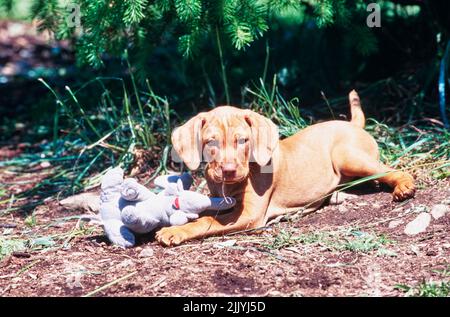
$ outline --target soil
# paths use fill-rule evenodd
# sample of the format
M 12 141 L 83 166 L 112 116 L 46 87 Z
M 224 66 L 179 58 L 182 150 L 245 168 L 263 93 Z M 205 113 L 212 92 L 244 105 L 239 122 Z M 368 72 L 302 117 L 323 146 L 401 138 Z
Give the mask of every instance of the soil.
M 422 183 L 414 199 L 401 203 L 393 203 L 390 193 L 369 187 L 360 188 L 357 196 L 339 205 L 328 205 L 303 218 L 276 223 L 256 234 L 244 233 L 189 242 L 177 247 L 167 248 L 156 244 L 152 234 L 141 238 L 137 247 L 125 250 L 111 245 L 104 236 L 101 228 L 90 224 L 79 227 L 77 219 L 72 218 L 84 212 L 63 209 L 54 198 L 32 209 L 36 221 L 32 224 L 21 208 L 7 213 L 0 211 L 0 229 L 3 239 L 33 239 L 51 236 L 55 244 L 37 246 L 10 254 L 0 261 L 0 296 L 83 296 L 94 292 L 93 296 L 356 296 L 403 296 L 404 292 L 395 287 L 400 284 L 414 287 L 423 282 L 449 280 L 441 272 L 449 272 L 450 242 L 449 236 L 450 213 L 437 220 L 433 220 L 425 232 L 412 236 L 406 235 L 403 231 L 407 223 L 416 217 L 419 211 L 450 200 L 450 184 L 448 179 L 429 183 Z M 325 240 L 309 241 L 305 238 L 299 240 L 295 237 L 314 237 L 326 234 L 342 242 L 349 238 L 348 232 L 370 234 L 390 241 L 382 247 L 390 254 L 382 254 L 376 249 L 365 251 L 339 248 L 337 242 L 329 244 Z M 13 174 L 4 168 L 0 172 L 0 182 L 10 194 L 29 190 L 44 177 L 46 169 L 26 174 Z M 276 248 L 274 243 L 287 232 L 294 237 Z M 10 156 L 13 150 L 3 150 L 4 156 Z M 112 283 L 101 291 L 96 290 L 107 283 Z M 394 220 L 401 223 L 393 227 Z

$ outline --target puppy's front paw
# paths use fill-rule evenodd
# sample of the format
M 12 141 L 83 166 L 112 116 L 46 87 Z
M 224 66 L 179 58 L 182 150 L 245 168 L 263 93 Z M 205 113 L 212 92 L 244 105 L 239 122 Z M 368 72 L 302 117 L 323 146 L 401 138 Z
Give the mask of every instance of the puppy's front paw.
M 393 200 L 396 201 L 401 201 L 414 197 L 415 191 L 415 187 L 414 182 L 410 181 L 406 181 L 397 185 L 394 189 L 393 196 Z
M 187 240 L 188 240 L 188 236 L 186 232 L 181 228 L 179 227 L 165 227 L 161 229 L 156 233 L 156 240 L 161 244 L 165 246 L 174 246 L 178 245 Z

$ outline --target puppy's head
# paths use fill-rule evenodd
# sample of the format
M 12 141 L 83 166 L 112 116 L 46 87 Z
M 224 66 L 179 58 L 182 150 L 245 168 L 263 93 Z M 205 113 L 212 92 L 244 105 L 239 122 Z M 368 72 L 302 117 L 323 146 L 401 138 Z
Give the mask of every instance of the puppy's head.
M 267 165 L 278 143 L 279 138 L 277 126 L 270 120 L 252 111 L 229 106 L 220 106 L 208 112 L 200 113 L 175 130 L 172 135 L 172 142 L 174 149 L 181 159 L 192 170 L 197 169 L 202 161 L 208 162 L 209 167 L 207 171 L 211 179 L 218 183 L 239 183 L 249 175 L 249 162 L 255 162 L 261 166 Z

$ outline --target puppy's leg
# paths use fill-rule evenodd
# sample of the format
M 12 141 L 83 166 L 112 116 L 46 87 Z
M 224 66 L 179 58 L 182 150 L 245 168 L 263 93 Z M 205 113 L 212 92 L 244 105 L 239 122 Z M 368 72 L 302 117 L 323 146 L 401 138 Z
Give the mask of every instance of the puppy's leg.
M 215 217 L 211 216 L 204 216 L 194 221 L 181 226 L 164 227 L 156 233 L 156 238 L 158 242 L 164 245 L 169 246 L 177 245 L 185 241 L 195 239 L 211 236 L 223 235 L 229 233 L 244 230 L 257 228 L 264 225 L 265 211 L 266 213 L 269 197 L 258 197 L 252 199 L 248 197 L 254 195 L 246 195 L 243 202 L 239 202 L 230 213 Z
M 394 189 L 393 194 L 393 199 L 396 201 L 401 201 L 413 197 L 415 192 L 414 178 L 406 172 L 395 170 L 384 165 L 378 161 L 378 159 L 363 151 L 362 150 L 348 147 L 341 147 L 333 152 L 333 162 L 335 166 L 340 172 L 343 175 L 351 177 L 366 177 L 378 174 L 386 174 L 378 179 L 377 180 L 388 185 Z

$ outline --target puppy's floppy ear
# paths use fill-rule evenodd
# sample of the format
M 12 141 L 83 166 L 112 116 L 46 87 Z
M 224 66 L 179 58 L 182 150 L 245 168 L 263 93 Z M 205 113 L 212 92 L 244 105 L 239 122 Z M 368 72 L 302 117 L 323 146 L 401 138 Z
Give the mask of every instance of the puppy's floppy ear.
M 269 119 L 257 113 L 250 110 L 245 110 L 244 118 L 251 129 L 251 138 L 252 154 L 255 161 L 261 166 L 267 165 L 271 158 L 273 152 L 278 145 L 279 139 L 278 127 Z
M 174 130 L 171 137 L 173 148 L 179 157 L 176 157 L 172 152 L 172 157 L 175 161 L 179 162 L 183 161 L 189 169 L 194 170 L 198 168 L 200 164 L 202 156 L 202 148 L 201 129 L 207 121 L 207 113 L 201 113 L 186 122 L 185 124 L 179 127 Z

